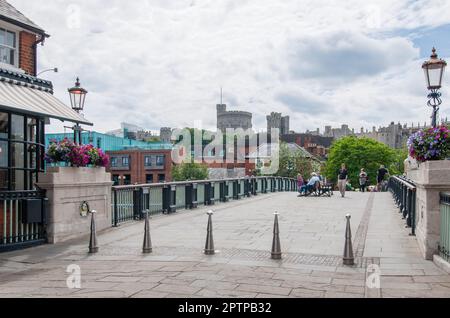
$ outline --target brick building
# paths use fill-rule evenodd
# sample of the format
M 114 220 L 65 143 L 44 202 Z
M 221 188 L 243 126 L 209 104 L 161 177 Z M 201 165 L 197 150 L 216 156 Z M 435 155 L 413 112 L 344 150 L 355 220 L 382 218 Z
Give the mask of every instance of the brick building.
M 172 177 L 171 173 L 172 167 L 172 150 L 155 150 L 131 149 L 130 150 L 112 151 L 107 152 L 111 160 L 110 166 L 106 170 L 111 173 L 115 185 L 144 184 L 166 182 L 172 181 Z
M 326 137 L 317 135 L 309 134 L 291 134 L 287 135 L 280 136 L 282 141 L 288 143 L 294 143 L 303 148 L 313 155 L 320 158 L 324 158 L 326 157 L 334 139 L 333 137 Z

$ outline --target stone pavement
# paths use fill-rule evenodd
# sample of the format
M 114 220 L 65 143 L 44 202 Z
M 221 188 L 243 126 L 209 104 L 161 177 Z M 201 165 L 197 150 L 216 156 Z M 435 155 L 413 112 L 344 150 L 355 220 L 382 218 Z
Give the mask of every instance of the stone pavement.
M 182 298 L 215 297 L 243 297 L 247 298 L 278 297 L 450 297 L 450 276 L 440 270 L 432 263 L 421 258 L 415 238 L 408 235 L 410 230 L 405 228 L 389 193 L 349 193 L 345 199 L 336 195 L 331 198 L 298 198 L 295 193 L 275 193 L 215 206 L 213 219 L 215 248 L 219 251 L 215 256 L 205 256 L 202 252 L 205 242 L 207 221 L 206 208 L 153 217 L 150 221 L 154 254 L 142 255 L 143 222 L 135 222 L 99 234 L 100 253 L 93 255 L 87 255 L 88 239 L 53 245 L 49 245 L 0 255 L 0 297 L 178 297 Z M 352 216 L 352 230 L 357 263 L 354 267 L 343 266 L 341 260 L 344 246 L 345 216 L 349 212 Z M 284 256 L 282 261 L 270 260 L 274 212 L 280 212 L 280 237 Z M 73 264 L 81 268 L 81 289 L 69 289 L 66 282 L 70 274 L 66 269 Z

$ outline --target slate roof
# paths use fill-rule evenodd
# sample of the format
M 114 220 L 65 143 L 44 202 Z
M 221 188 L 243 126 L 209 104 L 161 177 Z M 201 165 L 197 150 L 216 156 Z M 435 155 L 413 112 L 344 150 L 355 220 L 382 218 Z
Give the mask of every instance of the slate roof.
M 45 31 L 39 26 L 29 19 L 14 7 L 5 0 L 0 0 L 0 19 L 19 26 L 39 34 L 45 34 Z

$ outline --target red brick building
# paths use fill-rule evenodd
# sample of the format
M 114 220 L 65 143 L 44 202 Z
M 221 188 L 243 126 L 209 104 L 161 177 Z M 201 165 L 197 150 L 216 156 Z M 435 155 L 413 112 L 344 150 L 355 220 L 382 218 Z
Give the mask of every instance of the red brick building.
M 117 185 L 144 184 L 166 182 L 172 181 L 172 177 L 171 173 L 172 167 L 172 163 L 171 150 L 153 150 L 131 149 L 132 150 L 113 151 L 107 152 L 111 160 L 110 166 L 106 170 L 111 173 L 116 186 Z

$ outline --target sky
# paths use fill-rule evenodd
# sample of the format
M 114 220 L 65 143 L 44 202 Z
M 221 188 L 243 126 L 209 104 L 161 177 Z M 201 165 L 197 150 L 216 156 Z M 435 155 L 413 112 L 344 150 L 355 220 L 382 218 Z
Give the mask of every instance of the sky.
M 291 117 L 291 130 L 302 132 L 330 125 L 336 127 L 346 124 L 357 130 L 388 125 L 391 121 L 412 124 L 430 122 L 431 109 L 426 106 L 427 92 L 421 64 L 431 55 L 431 48 L 435 46 L 440 57 L 450 59 L 450 0 L 386 0 L 313 0 L 100 0 L 8 0 L 11 4 L 52 35 L 39 50 L 39 70 L 58 67 L 59 73 L 46 73 L 41 76 L 54 82 L 56 96 L 69 105 L 67 88 L 72 87 L 78 75 L 83 87 L 89 91 L 85 106 L 85 117 L 95 123 L 94 130 L 102 132 L 119 128 L 122 121 L 136 124 L 146 129 L 157 130 L 161 127 L 199 127 L 216 129 L 216 106 L 220 101 L 220 88 L 223 87 L 223 100 L 231 110 L 252 111 L 254 128 L 260 130 L 266 128 L 266 116 L 275 110 Z M 446 76 L 442 90 L 444 103 L 441 108 L 441 118 L 450 117 L 449 76 Z M 51 132 L 62 131 L 63 124 L 52 120 Z

